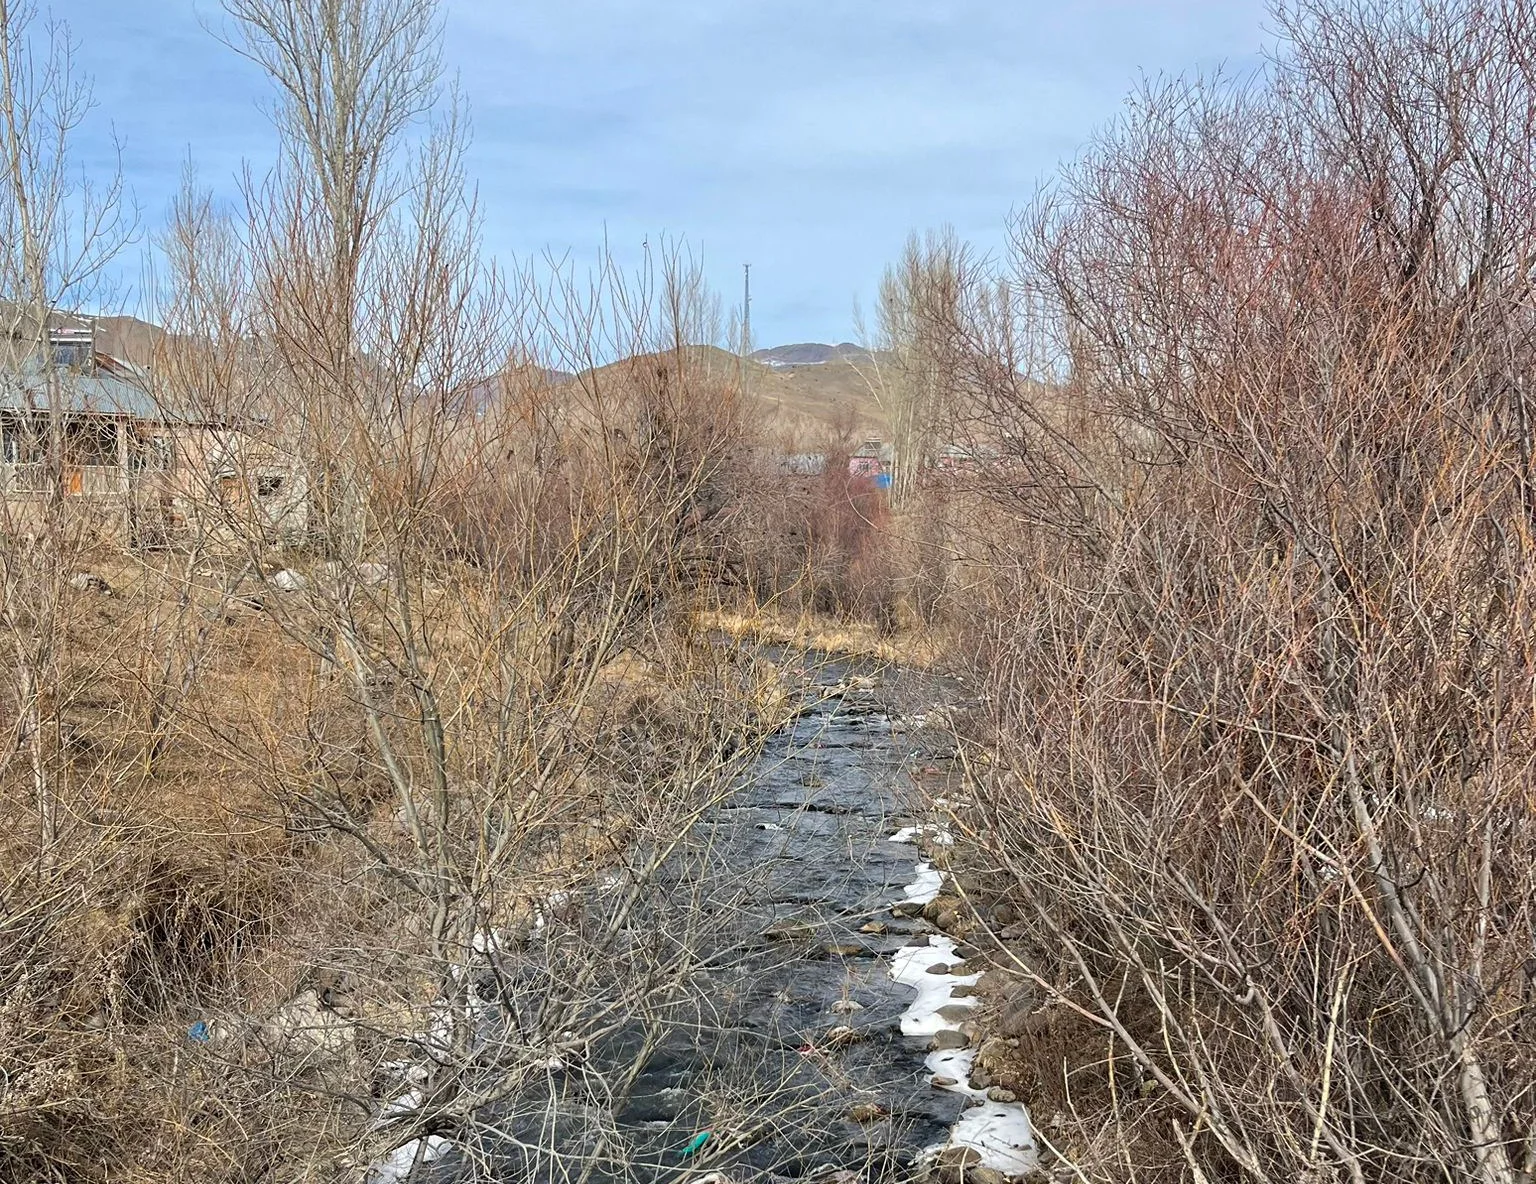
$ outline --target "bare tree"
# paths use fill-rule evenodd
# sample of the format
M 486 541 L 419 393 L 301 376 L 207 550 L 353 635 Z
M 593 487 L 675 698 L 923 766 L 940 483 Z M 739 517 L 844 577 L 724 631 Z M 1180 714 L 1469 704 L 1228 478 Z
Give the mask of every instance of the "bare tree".
M 70 144 L 91 106 L 89 86 L 74 74 L 72 46 L 65 26 L 41 23 L 32 4 L 0 3 L 0 149 L 4 163 L 0 224 L 7 245 L 0 253 L 0 363 L 5 375 L 6 486 L 0 498 L 4 530 L 11 541 L 0 558 L 5 604 L 0 616 L 12 647 L 11 739 L 6 759 L 22 751 L 30 767 L 33 804 L 46 849 L 58 839 L 59 807 L 55 793 L 60 746 L 56 695 L 61 679 L 65 603 L 71 564 L 88 544 L 92 523 L 80 499 L 70 499 L 66 476 L 66 411 L 78 410 L 81 398 L 68 373 L 54 364 L 49 333 L 63 315 L 96 296 L 104 269 L 127 243 L 133 226 L 124 209 L 120 175 L 98 186 L 75 180 Z
M 949 227 L 921 238 L 914 233 L 908 240 L 899 263 L 886 268 L 879 290 L 878 331 L 870 359 L 870 383 L 891 420 L 894 437 L 892 500 L 898 507 L 913 496 L 924 470 L 933 464 L 947 410 L 946 400 L 954 381 L 951 364 L 955 350 L 946 336 L 946 327 L 955 324 L 958 300 L 972 266 L 968 250 Z

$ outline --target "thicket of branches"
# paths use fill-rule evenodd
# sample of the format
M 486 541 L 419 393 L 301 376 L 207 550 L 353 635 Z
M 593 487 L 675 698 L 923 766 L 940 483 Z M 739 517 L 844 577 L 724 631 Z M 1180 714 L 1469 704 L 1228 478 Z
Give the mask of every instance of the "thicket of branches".
M 0 1180 L 362 1179 L 370 1163 L 423 1164 L 449 1140 L 472 1168 L 517 1147 L 546 1173 L 641 1172 L 612 1120 L 634 1076 L 582 1070 L 579 1096 L 605 1099 L 580 1135 L 555 1140 L 552 1124 L 580 1110 L 552 1074 L 628 1024 L 656 1039 L 686 1018 L 703 937 L 687 913 L 703 882 L 673 870 L 664 893 L 654 875 L 736 782 L 774 716 L 778 684 L 751 662 L 690 637 L 690 608 L 739 561 L 726 536 L 753 464 L 752 428 L 731 375 L 711 374 L 694 348 L 712 328 L 697 270 L 674 251 L 638 275 L 499 274 L 482 262 L 475 205 L 461 174 L 465 122 L 439 99 L 436 7 L 425 0 L 228 1 L 229 41 L 274 79 L 281 159 L 223 210 L 189 180 L 160 243 L 160 337 L 146 383 L 181 452 L 139 511 L 177 510 L 161 548 L 131 551 L 99 504 L 71 493 L 58 412 L 78 405 L 69 377 L 46 364 L 48 318 L 92 299 L 84 284 L 123 243 L 110 216 L 119 190 L 72 191 L 68 146 L 85 101 L 68 83 L 68 46 L 15 6 L 0 3 L 0 223 L 10 228 L 0 281 L 20 312 L 8 326 L 6 373 L 47 375 L 30 394 L 44 430 L 27 488 L 0 496 L 0 627 L 15 658 L 4 663 L 0 814 Z M 665 928 L 637 941 L 635 916 Z
M 928 311 L 952 358 L 964 427 L 1003 454 L 985 482 L 991 591 L 974 624 L 995 764 L 979 771 L 983 812 L 976 834 L 998 890 L 1019 910 L 1018 987 L 1040 1001 L 1023 1053 L 1040 1072 L 1037 1113 L 1064 1112 L 1073 1154 L 1093 1179 L 1529 1181 L 1536 1170 L 1536 1068 L 1531 1058 L 1533 667 L 1532 247 L 1536 242 L 1536 8 L 1524 1 L 1299 0 L 1276 9 L 1281 49 L 1262 77 L 1153 83 L 1016 223 L 1005 269 L 968 261 L 960 313 L 934 299 Z

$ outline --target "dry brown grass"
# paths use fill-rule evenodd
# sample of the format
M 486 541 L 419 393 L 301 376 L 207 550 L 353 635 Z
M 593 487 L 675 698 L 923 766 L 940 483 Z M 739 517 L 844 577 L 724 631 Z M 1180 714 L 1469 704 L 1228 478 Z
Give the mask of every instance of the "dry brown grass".
M 707 632 L 718 632 L 733 639 L 786 645 L 827 654 L 867 657 L 916 669 L 930 669 L 942 660 L 946 649 L 942 629 L 915 627 L 892 636 L 884 634 L 876 624 L 862 621 L 841 621 L 806 612 L 790 612 L 768 607 L 702 610 L 694 615 L 695 628 Z

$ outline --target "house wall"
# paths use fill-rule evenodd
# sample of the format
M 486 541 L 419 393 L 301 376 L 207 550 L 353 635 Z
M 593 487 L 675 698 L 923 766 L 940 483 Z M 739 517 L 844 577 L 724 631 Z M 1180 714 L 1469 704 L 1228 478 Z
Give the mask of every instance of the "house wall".
M 90 455 L 111 455 L 110 463 L 64 465 L 61 476 L 64 494 L 85 514 L 95 519 L 95 528 L 134 545 L 166 545 L 190 531 L 232 535 L 253 529 L 273 541 L 303 535 L 308 523 L 307 484 L 300 469 L 276 447 L 242 433 L 200 425 L 169 425 L 140 418 L 91 416 L 93 433 L 106 425 L 113 435 L 89 441 Z M 0 497 L 4 498 L 4 519 L 13 529 L 33 528 L 50 485 L 41 463 L 0 463 Z M 4 417 L 0 417 L 0 457 L 9 458 L 26 454 L 26 440 L 19 438 L 5 449 Z

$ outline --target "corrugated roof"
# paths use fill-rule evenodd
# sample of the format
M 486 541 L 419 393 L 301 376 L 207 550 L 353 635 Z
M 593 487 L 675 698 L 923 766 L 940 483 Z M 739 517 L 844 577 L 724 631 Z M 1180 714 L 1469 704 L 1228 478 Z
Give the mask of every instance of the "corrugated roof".
M 42 363 L 32 358 L 16 372 L 0 372 L 0 409 L 16 411 L 45 409 L 52 403 L 69 412 L 93 412 L 152 420 L 168 419 L 144 387 L 119 376 L 106 366 L 98 365 L 88 374 L 58 368 L 51 377 L 45 375 Z

